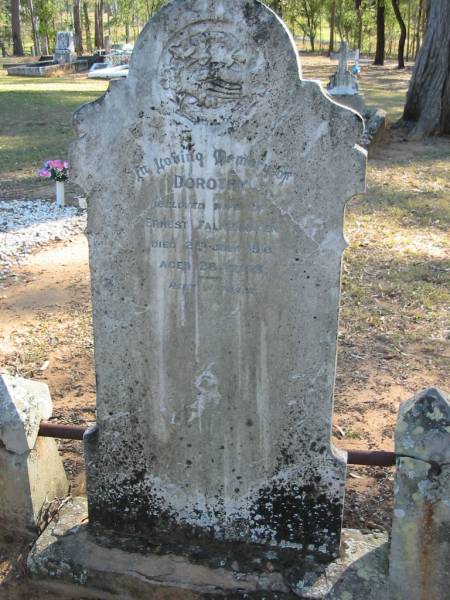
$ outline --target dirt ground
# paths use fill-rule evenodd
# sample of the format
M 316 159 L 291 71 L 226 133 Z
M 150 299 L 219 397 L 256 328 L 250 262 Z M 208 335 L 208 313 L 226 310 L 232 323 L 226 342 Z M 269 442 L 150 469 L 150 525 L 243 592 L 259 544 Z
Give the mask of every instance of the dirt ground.
M 399 404 L 427 386 L 435 384 L 448 388 L 449 344 L 442 331 L 441 313 L 422 302 L 416 305 L 402 293 L 396 291 L 396 279 L 389 280 L 391 271 L 396 269 L 390 254 L 401 251 L 401 244 L 428 244 L 426 252 L 435 257 L 424 276 L 440 283 L 441 271 L 448 272 L 449 248 L 442 247 L 441 225 L 425 221 L 421 230 L 407 222 L 412 241 L 398 239 L 385 220 L 379 227 L 373 213 L 367 209 L 371 202 L 370 189 L 368 199 L 357 198 L 349 203 L 347 234 L 350 244 L 344 260 L 342 305 L 336 383 L 333 440 L 341 448 L 393 449 L 393 435 Z M 0 370 L 48 383 L 54 404 L 53 418 L 58 422 L 88 425 L 95 422 L 95 386 L 87 242 L 82 233 L 69 241 L 50 243 L 36 253 L 7 280 L 0 294 Z M 389 529 L 392 506 L 393 468 L 349 467 L 348 472 L 344 526 L 383 530 Z M 412 165 L 429 160 L 430 144 L 406 143 L 401 133 L 389 132 L 371 159 L 371 184 L 374 198 L 383 185 L 392 185 L 392 168 L 398 169 L 400 178 L 404 164 Z M 0 590 L 0 599 L 37 598 L 23 582 L 23 561 L 29 542 L 20 537 L 0 540 L 0 576 L 8 585 Z M 84 466 L 81 441 L 60 441 L 59 446 L 71 483 L 71 493 L 76 496 L 84 492 Z M 450 141 L 433 142 L 433 149 L 449 154 Z M 444 193 L 450 198 L 450 173 L 446 170 L 443 177 Z M 426 311 L 431 309 L 433 322 L 422 324 Z M 402 75 L 402 88 L 394 92 L 404 94 L 408 75 Z M 416 336 L 405 336 L 415 322 L 418 328 Z M 395 74 L 387 69 L 387 87 Z M 33 198 L 32 189 L 24 189 L 23 193 Z M 385 276 L 393 285 L 383 288 Z M 376 302 L 378 311 L 375 315 L 370 302 Z M 408 181 L 409 189 L 421 184 Z M 432 205 L 423 218 L 433 214 Z M 424 250 L 422 262 L 428 259 Z

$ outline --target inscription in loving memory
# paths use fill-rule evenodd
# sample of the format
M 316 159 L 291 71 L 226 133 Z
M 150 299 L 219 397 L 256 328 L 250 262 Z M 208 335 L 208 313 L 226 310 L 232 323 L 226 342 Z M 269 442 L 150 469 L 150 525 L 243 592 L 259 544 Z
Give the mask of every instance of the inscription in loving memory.
M 276 217 L 269 204 L 257 200 L 257 188 L 248 178 L 249 172 L 263 178 L 265 184 L 272 182 L 281 187 L 293 177 L 292 173 L 243 155 L 233 155 L 222 149 L 215 149 L 210 157 L 200 152 L 172 152 L 169 156 L 153 158 L 151 167 L 141 166 L 134 168 L 139 183 L 150 175 L 166 177 L 170 192 L 165 196 L 150 201 L 150 211 L 144 219 L 145 236 L 153 266 L 169 274 L 167 286 L 169 290 L 191 291 L 195 288 L 213 284 L 220 286 L 225 294 L 250 296 L 255 294 L 259 283 L 268 277 L 277 239 L 280 233 Z M 197 173 L 188 175 L 177 172 L 177 166 L 192 165 Z

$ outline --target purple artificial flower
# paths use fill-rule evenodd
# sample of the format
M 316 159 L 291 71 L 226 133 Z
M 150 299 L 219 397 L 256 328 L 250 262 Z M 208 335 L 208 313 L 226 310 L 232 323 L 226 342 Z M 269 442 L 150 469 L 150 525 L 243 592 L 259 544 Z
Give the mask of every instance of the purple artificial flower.
M 44 168 L 40 169 L 39 168 L 38 174 L 40 177 L 44 177 L 47 178 L 51 177 L 51 172 Z

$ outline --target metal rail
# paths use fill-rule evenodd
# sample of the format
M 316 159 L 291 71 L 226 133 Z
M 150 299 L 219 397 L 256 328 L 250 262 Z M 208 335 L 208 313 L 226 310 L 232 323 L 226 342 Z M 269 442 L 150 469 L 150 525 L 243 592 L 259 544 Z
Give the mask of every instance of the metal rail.
M 347 449 L 347 464 L 385 467 L 394 466 L 396 461 L 396 456 L 395 452 L 379 450 L 357 450 Z M 38 436 L 72 440 L 82 440 L 87 427 L 78 425 L 69 425 L 56 423 L 49 421 L 41 421 Z

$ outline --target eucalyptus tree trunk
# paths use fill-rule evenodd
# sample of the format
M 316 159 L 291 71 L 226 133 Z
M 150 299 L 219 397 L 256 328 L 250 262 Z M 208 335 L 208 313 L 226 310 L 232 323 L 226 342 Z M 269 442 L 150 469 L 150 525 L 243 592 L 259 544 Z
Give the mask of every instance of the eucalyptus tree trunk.
M 81 13 L 80 0 L 74 0 L 73 5 L 73 15 L 75 35 L 75 50 L 78 56 L 83 55 L 83 39 L 81 19 Z
M 86 0 L 83 3 L 84 26 L 85 30 L 87 50 L 91 54 L 93 49 L 92 47 L 92 43 L 90 25 L 89 13 L 88 8 L 88 4 Z
M 103 48 L 103 0 L 96 0 L 95 3 L 95 46 L 98 50 Z
M 385 7 L 384 0 L 377 0 L 377 37 L 375 57 L 373 64 L 381 66 L 384 65 L 385 53 Z
M 40 42 L 39 38 L 38 29 L 37 19 L 33 4 L 33 0 L 28 0 L 32 30 L 33 39 L 34 53 L 37 57 L 40 53 Z
M 403 122 L 413 122 L 414 126 L 410 134 L 411 138 L 418 139 L 428 136 L 450 134 L 450 0 L 433 0 L 429 6 L 428 22 L 424 37 L 422 46 L 418 55 L 408 91 L 403 117 Z
M 362 44 L 362 19 L 363 15 L 362 0 L 355 0 L 355 6 L 357 21 L 357 32 L 356 47 L 361 50 Z
M 1 54 L 2 58 L 6 58 L 8 55 L 5 44 L 4 43 L 1 39 L 0 42 L 0 46 Z
M 330 30 L 329 45 L 328 54 L 331 55 L 331 54 L 334 50 L 335 32 L 336 10 L 336 0 L 332 0 L 331 4 L 330 21 Z
M 418 15 L 417 14 L 416 31 L 414 40 L 415 48 L 414 53 L 413 53 L 415 58 L 417 58 L 418 53 L 420 45 L 420 33 L 422 25 L 423 4 L 423 0 L 419 0 Z
M 392 0 L 392 4 L 396 18 L 398 22 L 400 30 L 400 35 L 398 47 L 398 69 L 404 69 L 405 67 L 404 56 L 406 36 L 407 35 L 406 26 L 401 13 L 399 5 L 399 0 Z
M 20 0 L 11 0 L 11 28 L 13 44 L 13 56 L 24 56 L 24 52 L 21 34 L 20 9 Z

